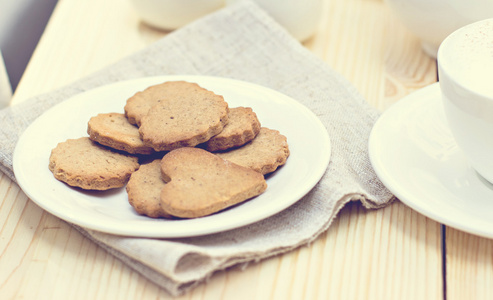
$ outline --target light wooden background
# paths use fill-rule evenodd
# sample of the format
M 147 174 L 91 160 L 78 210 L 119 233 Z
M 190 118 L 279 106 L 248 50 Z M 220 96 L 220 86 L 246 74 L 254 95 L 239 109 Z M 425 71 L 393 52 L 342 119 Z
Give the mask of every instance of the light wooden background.
M 355 202 L 344 208 L 328 231 L 307 247 L 242 268 L 235 268 L 215 274 L 210 280 L 178 299 L 493 299 L 493 241 L 467 234 L 440 224 L 417 213 L 397 201 L 384 209 L 368 211 Z M 83 237 L 63 221 L 45 212 L 28 199 L 5 175 L 0 176 L 0 299 L 169 299 L 167 293 Z M 407 94 L 436 81 L 435 60 L 425 55 L 420 49 L 419 41 L 402 26 L 381 0 L 325 0 L 322 19 L 316 36 L 303 44 L 320 58 L 351 81 L 370 103 L 382 111 Z M 89 74 L 163 37 L 166 33 L 149 28 L 140 22 L 126 0 L 60 0 L 12 101 L 18 103 L 32 96 L 55 89 Z

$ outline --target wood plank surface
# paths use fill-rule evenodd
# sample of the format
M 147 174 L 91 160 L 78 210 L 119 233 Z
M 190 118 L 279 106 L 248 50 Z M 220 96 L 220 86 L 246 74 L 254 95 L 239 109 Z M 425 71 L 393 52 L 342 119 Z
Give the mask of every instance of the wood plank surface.
M 448 227 L 446 233 L 446 273 L 447 299 L 453 300 L 466 299 L 493 299 L 493 240 L 479 237 Z
M 357 203 L 351 203 L 343 209 L 328 231 L 310 245 L 280 256 L 217 273 L 210 280 L 178 299 L 443 299 L 441 226 L 396 201 L 384 209 L 368 211 Z M 45 212 L 26 197 L 22 191 L 4 175 L 0 176 L 0 299 L 171 299 L 167 293 L 82 236 L 65 222 Z M 316 36 L 304 43 L 306 47 L 353 83 L 367 100 L 382 111 L 407 94 L 437 80 L 435 62 L 421 51 L 418 40 L 405 29 L 380 0 L 325 0 L 322 19 Z M 166 35 L 141 23 L 127 1 L 109 0 L 60 0 L 36 51 L 14 96 L 13 103 L 18 103 L 38 94 L 50 91 L 90 74 L 140 49 Z M 491 241 L 447 229 L 447 268 L 449 277 L 448 294 L 463 296 L 476 291 L 477 299 L 487 299 L 493 293 L 487 285 L 493 275 Z M 474 286 L 468 278 L 475 278 Z

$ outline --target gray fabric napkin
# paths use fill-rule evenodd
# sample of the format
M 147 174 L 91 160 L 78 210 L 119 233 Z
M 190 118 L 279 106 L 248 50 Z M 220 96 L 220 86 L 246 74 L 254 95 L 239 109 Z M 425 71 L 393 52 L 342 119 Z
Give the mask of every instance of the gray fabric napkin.
M 361 201 L 366 208 L 379 208 L 389 203 L 394 198 L 377 178 L 369 162 L 367 142 L 371 129 L 379 114 L 377 110 L 369 106 L 352 85 L 301 45 L 251 1 L 242 1 L 203 18 L 167 36 L 143 50 L 73 84 L 0 111 L 0 169 L 15 181 L 12 169 L 12 156 L 16 142 L 26 127 L 46 109 L 74 95 L 99 86 L 127 79 L 158 75 L 191 74 L 228 77 L 251 82 L 277 90 L 297 100 L 312 110 L 327 128 L 332 142 L 332 157 L 327 171 L 313 190 L 296 204 L 274 216 L 254 224 L 226 232 L 200 237 L 172 239 L 153 239 L 116 236 L 76 227 L 86 236 L 136 270 L 174 295 L 181 294 L 202 282 L 214 272 L 237 264 L 260 260 L 278 254 L 286 252 L 311 242 L 327 229 L 338 212 L 348 201 Z

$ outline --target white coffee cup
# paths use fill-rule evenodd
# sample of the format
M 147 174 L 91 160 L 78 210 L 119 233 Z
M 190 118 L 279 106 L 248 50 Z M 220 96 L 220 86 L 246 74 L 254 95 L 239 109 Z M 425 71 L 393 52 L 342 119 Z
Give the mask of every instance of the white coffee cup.
M 473 168 L 483 177 L 493 184 L 493 19 L 486 19 L 463 27 L 453 32 L 441 43 L 437 56 L 439 76 L 439 81 L 445 113 L 452 133 L 458 145 L 469 160 Z
M 317 29 L 320 20 L 323 2 L 323 0 L 254 0 L 258 5 L 268 13 L 295 38 L 300 41 L 304 41 L 314 35 Z M 238 0 L 226 0 L 226 4 L 230 4 L 240 1 Z

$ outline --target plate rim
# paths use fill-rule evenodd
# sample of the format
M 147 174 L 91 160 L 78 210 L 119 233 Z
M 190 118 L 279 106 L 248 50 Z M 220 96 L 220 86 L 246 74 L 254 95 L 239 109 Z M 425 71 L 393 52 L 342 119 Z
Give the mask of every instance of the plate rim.
M 58 211 L 47 205 L 41 200 L 33 192 L 29 183 L 24 182 L 24 178 L 19 179 L 16 175 L 17 183 L 30 199 L 40 207 L 51 214 L 68 222 L 92 230 L 118 235 L 141 237 L 149 237 L 172 238 L 198 236 L 226 231 L 241 227 L 257 222 L 274 215 L 284 210 L 303 198 L 309 191 L 315 187 L 325 173 L 331 160 L 332 153 L 332 148 L 329 134 L 326 128 L 318 117 L 306 106 L 291 97 L 270 88 L 255 83 L 229 78 L 214 76 L 190 75 L 160 75 L 158 76 L 149 76 L 117 81 L 112 83 L 102 85 L 71 96 L 65 100 L 55 105 L 44 112 L 29 125 L 19 138 L 13 153 L 13 170 L 15 174 L 19 174 L 19 148 L 23 145 L 26 133 L 30 131 L 44 115 L 47 115 L 51 111 L 62 105 L 70 105 L 69 100 L 78 99 L 89 93 L 100 92 L 112 87 L 131 82 L 133 83 L 141 81 L 146 82 L 161 82 L 175 80 L 183 80 L 194 81 L 200 84 L 209 80 L 238 84 L 249 87 L 254 87 L 269 93 L 273 93 L 284 99 L 289 99 L 290 104 L 303 109 L 303 114 L 311 115 L 310 122 L 315 125 L 324 132 L 321 145 L 324 146 L 326 155 L 319 161 L 320 165 L 314 174 L 315 180 L 304 188 L 298 191 L 296 200 L 286 202 L 277 212 L 267 213 L 258 217 L 245 219 L 241 222 L 237 222 L 234 226 L 228 226 L 224 228 L 217 228 L 217 226 L 206 228 L 199 228 L 191 232 L 178 232 L 152 233 L 140 234 L 136 231 L 120 230 L 109 230 L 100 226 L 92 226 L 92 224 L 71 218 L 66 217 Z M 189 220 L 179 220 L 183 222 Z M 207 88 L 207 84 L 203 87 Z

